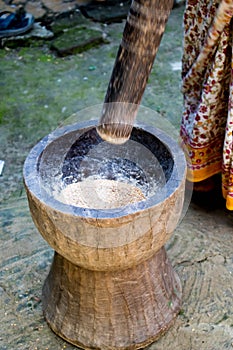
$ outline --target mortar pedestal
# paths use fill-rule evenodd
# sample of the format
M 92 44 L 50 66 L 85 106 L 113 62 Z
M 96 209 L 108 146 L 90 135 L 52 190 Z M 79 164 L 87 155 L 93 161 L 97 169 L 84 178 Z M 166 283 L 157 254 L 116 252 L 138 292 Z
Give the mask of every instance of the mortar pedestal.
M 166 182 L 163 186 L 164 191 L 147 198 L 143 201 L 120 208 L 105 210 L 75 207 L 58 201 L 52 193 L 57 185 L 57 179 L 67 178 L 67 159 L 71 162 L 77 158 L 78 140 L 95 146 L 100 141 L 95 130 L 95 121 L 86 123 L 72 125 L 58 130 L 45 138 L 34 147 L 26 159 L 24 169 L 24 177 L 31 214 L 35 224 L 43 237 L 55 251 L 54 258 L 51 269 L 43 287 L 43 309 L 46 320 L 54 332 L 74 345 L 86 349 L 136 349 L 148 345 L 164 333 L 171 325 L 180 310 L 181 304 L 181 284 L 168 259 L 164 246 L 175 228 L 180 217 L 183 203 L 186 169 L 184 155 L 175 142 L 159 130 L 142 126 L 134 127 L 131 137 L 134 141 L 149 149 L 160 163 L 165 175 Z

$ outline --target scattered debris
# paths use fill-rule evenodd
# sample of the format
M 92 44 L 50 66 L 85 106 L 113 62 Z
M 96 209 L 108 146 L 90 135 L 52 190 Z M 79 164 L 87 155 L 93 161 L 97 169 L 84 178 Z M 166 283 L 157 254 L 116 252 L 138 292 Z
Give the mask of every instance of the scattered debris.
M 2 160 L 0 160 L 0 177 L 2 174 L 5 162 Z
M 173 71 L 181 70 L 182 69 L 182 65 L 181 61 L 176 62 L 170 63 L 171 66 Z

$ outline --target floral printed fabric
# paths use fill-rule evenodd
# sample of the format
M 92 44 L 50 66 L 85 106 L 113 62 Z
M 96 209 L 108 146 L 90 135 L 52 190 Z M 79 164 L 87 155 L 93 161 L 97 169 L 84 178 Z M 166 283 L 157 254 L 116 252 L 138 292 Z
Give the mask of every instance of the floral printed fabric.
M 195 182 L 203 180 L 217 173 L 222 173 L 222 184 L 223 194 L 226 199 L 227 208 L 233 211 L 233 151 L 232 147 L 233 137 L 233 41 L 233 0 L 187 0 L 184 15 L 184 34 L 182 66 L 182 89 L 184 97 L 184 108 L 181 126 L 181 134 L 182 144 L 187 157 L 188 169 L 188 180 Z

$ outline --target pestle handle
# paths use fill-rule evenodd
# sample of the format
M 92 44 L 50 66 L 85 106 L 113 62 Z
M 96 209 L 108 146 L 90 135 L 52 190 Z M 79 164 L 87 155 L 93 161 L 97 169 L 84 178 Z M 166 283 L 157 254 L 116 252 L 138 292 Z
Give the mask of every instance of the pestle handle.
M 121 43 L 119 47 L 109 84 L 107 90 L 101 115 L 97 131 L 102 138 L 107 141 L 118 144 L 123 143 L 129 139 L 137 113 L 154 61 L 159 46 L 161 41 L 170 12 L 173 6 L 173 0 L 133 0 L 129 12 L 125 26 Z

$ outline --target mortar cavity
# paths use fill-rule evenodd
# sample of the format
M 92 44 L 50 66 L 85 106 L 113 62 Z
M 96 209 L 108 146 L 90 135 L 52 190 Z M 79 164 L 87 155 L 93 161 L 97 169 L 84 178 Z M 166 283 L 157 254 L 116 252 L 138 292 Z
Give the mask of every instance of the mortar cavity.
M 67 186 L 88 179 L 97 180 L 101 179 L 119 181 L 137 187 L 142 193 L 145 198 L 152 197 L 158 191 L 162 192 L 173 171 L 174 161 L 170 152 L 166 146 L 155 136 L 139 127 L 134 127 L 129 141 L 122 145 L 116 145 L 110 144 L 102 140 L 97 133 L 95 127 L 79 130 L 75 130 L 65 133 L 59 137 L 54 138 L 47 146 L 42 155 L 39 164 L 39 172 L 43 186 L 50 195 L 60 193 Z

